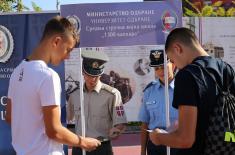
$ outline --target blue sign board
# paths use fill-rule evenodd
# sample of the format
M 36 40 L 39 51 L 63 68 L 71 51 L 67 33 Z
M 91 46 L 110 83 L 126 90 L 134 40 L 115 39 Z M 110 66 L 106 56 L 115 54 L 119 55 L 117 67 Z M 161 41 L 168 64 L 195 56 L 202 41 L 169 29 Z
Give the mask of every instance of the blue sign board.
M 181 0 L 175 0 L 173 1 L 145 2 L 125 3 L 109 3 L 85 4 L 81 4 L 61 5 L 61 14 L 69 19 L 73 22 L 81 36 L 80 47 L 94 47 L 117 46 L 145 45 L 164 44 L 165 38 L 169 31 L 177 27 L 181 27 L 182 23 L 182 17 Z

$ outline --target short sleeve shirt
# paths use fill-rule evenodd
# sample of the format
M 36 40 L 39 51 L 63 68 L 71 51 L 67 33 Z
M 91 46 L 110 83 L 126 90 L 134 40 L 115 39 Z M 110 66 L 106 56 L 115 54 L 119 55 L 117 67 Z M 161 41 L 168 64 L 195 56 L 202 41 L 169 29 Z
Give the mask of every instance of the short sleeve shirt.
M 151 129 L 155 129 L 156 127 L 165 128 L 166 128 L 166 114 L 165 95 L 165 86 L 161 84 L 159 80 L 158 80 L 151 82 L 151 86 L 149 86 L 146 90 L 145 88 L 143 99 L 139 113 L 139 120 L 148 124 L 148 128 Z M 172 123 L 178 119 L 178 114 L 177 110 L 173 108 L 171 103 L 172 103 L 174 87 L 174 79 L 169 85 L 169 90 L 168 88 L 169 94 L 170 121 Z
M 127 123 L 125 111 L 123 105 L 121 98 L 120 92 L 118 90 L 103 83 L 99 82 L 92 92 L 88 92 L 85 88 L 84 91 L 84 108 L 85 118 L 86 136 L 96 138 L 100 136 L 107 138 L 109 134 L 109 130 L 114 126 L 118 124 Z M 79 98 L 80 98 L 79 90 L 76 90 L 75 92 L 71 94 L 69 101 L 70 106 L 74 106 L 74 108 L 69 108 L 74 110 L 76 126 L 76 133 L 81 135 L 82 134 L 81 119 L 81 111 L 80 102 Z
M 207 119 L 209 114 L 209 110 L 213 108 L 213 104 L 216 103 L 216 97 L 217 93 L 215 85 L 213 81 L 209 78 L 207 74 L 201 74 L 199 70 L 192 65 L 197 62 L 201 64 L 205 67 L 209 69 L 213 70 L 213 74 L 218 82 L 222 84 L 223 78 L 223 72 L 224 68 L 222 66 L 223 61 L 213 58 L 209 56 L 202 56 L 204 57 L 199 57 L 194 60 L 191 64 L 180 70 L 177 74 L 175 78 L 175 85 L 173 103 L 173 107 L 177 108 L 184 105 L 197 107 L 198 112 L 197 115 L 196 139 L 193 145 L 190 149 L 180 149 L 178 153 L 181 155 L 189 155 L 187 154 L 194 155 L 203 154 L 203 149 L 205 142 L 205 132 L 208 124 Z M 231 69 L 229 73 L 231 76 Z
M 58 75 L 55 71 L 48 67 L 46 63 L 40 60 L 36 60 L 34 61 L 23 61 L 16 67 L 11 76 L 9 86 L 8 92 L 8 96 L 12 102 L 12 120 L 11 124 L 12 128 L 12 144 L 18 155 L 27 155 L 31 154 L 36 155 L 63 155 L 63 145 L 49 138 L 46 134 L 45 130 L 45 126 L 43 118 L 42 107 L 45 106 L 60 106 L 60 98 L 61 88 L 60 79 Z
M 179 104 L 180 105 L 186 105 L 197 106 L 199 98 L 198 98 L 199 96 L 197 91 L 197 87 L 192 76 L 189 72 L 183 70 L 178 72 L 175 78 L 175 88 L 174 92 L 173 107 L 174 107 L 178 109 Z

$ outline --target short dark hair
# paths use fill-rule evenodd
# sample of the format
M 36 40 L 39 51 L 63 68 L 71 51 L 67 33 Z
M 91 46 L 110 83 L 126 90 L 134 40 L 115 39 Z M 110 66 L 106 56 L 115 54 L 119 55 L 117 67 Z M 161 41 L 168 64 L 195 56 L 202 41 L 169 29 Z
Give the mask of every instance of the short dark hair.
M 165 51 L 167 51 L 170 46 L 175 42 L 177 41 L 185 45 L 190 46 L 193 48 L 195 47 L 195 43 L 198 43 L 199 45 L 199 42 L 197 37 L 193 31 L 187 28 L 181 27 L 182 28 L 177 28 L 171 31 L 169 35 L 167 37 L 165 45 Z
M 65 36 L 72 35 L 74 39 L 76 42 L 76 44 L 79 43 L 79 33 L 78 35 L 77 31 L 71 22 L 66 18 L 59 16 L 55 16 L 55 17 L 49 20 L 45 26 L 43 33 L 42 40 L 46 38 L 56 34 L 61 34 L 59 35 Z

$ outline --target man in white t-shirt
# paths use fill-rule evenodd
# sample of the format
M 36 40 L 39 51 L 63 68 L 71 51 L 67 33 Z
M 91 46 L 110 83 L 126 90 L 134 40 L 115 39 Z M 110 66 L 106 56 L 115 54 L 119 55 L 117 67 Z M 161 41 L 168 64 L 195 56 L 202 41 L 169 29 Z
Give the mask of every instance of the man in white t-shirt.
M 45 27 L 42 38 L 38 46 L 34 49 L 33 53 L 20 63 L 15 69 L 11 76 L 9 84 L 7 109 L 6 121 L 10 123 L 12 128 L 12 143 L 17 155 L 64 155 L 62 143 L 72 146 L 80 147 L 88 151 L 91 151 L 95 149 L 100 145 L 100 141 L 92 138 L 85 138 L 74 134 L 64 127 L 62 125 L 60 121 L 60 106 L 61 84 L 59 75 L 53 70 L 46 65 L 48 64 L 57 65 L 69 56 L 70 53 L 79 40 L 73 25 L 65 18 L 57 16 L 48 21 Z

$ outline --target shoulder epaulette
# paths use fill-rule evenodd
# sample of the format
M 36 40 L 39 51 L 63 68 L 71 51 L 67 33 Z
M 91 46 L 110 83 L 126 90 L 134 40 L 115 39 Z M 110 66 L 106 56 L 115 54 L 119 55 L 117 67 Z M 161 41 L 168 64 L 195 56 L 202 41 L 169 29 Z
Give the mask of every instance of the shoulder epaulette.
M 113 94 L 115 94 L 119 91 L 117 89 L 106 84 L 102 84 L 102 89 L 103 89 Z
M 157 83 L 157 81 L 153 81 L 151 82 L 144 88 L 143 92 L 153 85 Z

